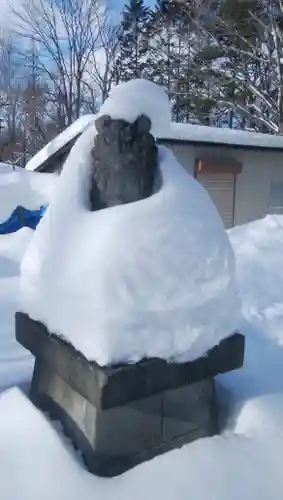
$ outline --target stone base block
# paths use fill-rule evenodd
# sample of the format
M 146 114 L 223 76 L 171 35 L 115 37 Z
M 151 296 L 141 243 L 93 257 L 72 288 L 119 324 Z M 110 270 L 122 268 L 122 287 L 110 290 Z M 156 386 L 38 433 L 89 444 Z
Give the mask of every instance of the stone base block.
M 167 362 L 161 359 L 145 359 L 135 364 L 102 367 L 88 360 L 71 345 L 49 332 L 44 325 L 31 319 L 23 313 L 16 313 L 16 337 L 21 344 L 33 353 L 36 359 L 30 394 L 32 401 L 38 406 L 50 414 L 52 418 L 58 419 L 76 447 L 80 450 L 90 471 L 100 476 L 111 477 L 124 472 L 137 464 L 202 437 L 210 436 L 219 432 L 216 400 L 213 376 L 242 367 L 244 357 L 244 337 L 239 334 L 231 335 L 201 358 L 194 361 L 180 364 Z
M 156 456 L 202 437 L 206 437 L 218 433 L 217 407 L 213 379 L 206 379 L 178 389 L 169 390 L 125 405 L 107 410 L 98 409 L 89 401 L 76 391 L 44 362 L 37 360 L 35 366 L 30 395 L 32 400 L 36 405 L 49 413 L 53 419 L 58 419 L 61 423 L 66 434 L 71 437 L 74 445 L 81 451 L 86 464 L 89 470 L 99 476 L 111 477 L 122 473 L 140 463 Z
M 108 409 L 151 396 L 167 390 L 179 388 L 208 378 L 212 378 L 219 374 L 240 368 L 243 364 L 245 340 L 243 335 L 236 333 L 228 337 L 202 357 L 190 362 L 180 363 L 171 363 L 158 358 L 143 359 L 139 363 L 100 367 L 97 363 L 89 361 L 70 344 L 48 331 L 42 323 L 32 320 L 24 313 L 16 313 L 16 339 L 37 358 L 43 360 L 64 380 L 96 407 L 102 409 Z

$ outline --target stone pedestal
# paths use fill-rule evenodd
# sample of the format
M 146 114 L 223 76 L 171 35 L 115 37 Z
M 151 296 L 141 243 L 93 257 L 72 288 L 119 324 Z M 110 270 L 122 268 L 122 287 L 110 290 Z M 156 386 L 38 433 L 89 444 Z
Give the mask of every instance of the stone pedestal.
M 24 313 L 16 313 L 16 332 L 17 340 L 37 357 L 30 392 L 30 396 L 33 402 L 61 422 L 65 431 L 82 454 L 89 470 L 97 475 L 111 477 L 122 473 L 134 466 L 157 455 L 178 447 L 202 437 L 210 436 L 219 432 L 217 413 L 217 405 L 213 379 L 215 375 L 242 367 L 244 355 L 244 336 L 235 334 L 226 339 L 204 357 L 192 362 L 179 364 L 166 362 L 159 359 L 147 359 L 135 364 L 106 367 L 101 367 L 89 361 L 69 344 L 48 332 L 45 326 L 32 320 Z

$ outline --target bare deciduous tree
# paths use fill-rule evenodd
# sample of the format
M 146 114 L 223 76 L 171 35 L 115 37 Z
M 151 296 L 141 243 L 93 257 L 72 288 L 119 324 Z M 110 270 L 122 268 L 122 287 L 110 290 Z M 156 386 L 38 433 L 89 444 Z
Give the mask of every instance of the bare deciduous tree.
M 97 22 L 100 43 L 96 51 L 92 53 L 91 57 L 90 57 L 87 71 L 90 88 L 98 87 L 101 101 L 104 102 L 108 95 L 113 83 L 118 83 L 115 64 L 116 57 L 119 47 L 119 43 L 121 31 L 121 25 L 113 23 L 111 15 L 106 11 L 103 20 L 98 17 Z
M 22 7 L 15 12 L 18 22 L 17 33 L 26 39 L 33 41 L 37 48 L 38 55 L 36 63 L 37 69 L 45 74 L 46 80 L 50 82 L 50 97 L 57 109 L 57 117 L 61 129 L 80 116 L 82 104 L 86 99 L 85 93 L 89 91 L 89 86 L 85 79 L 86 72 L 90 60 L 99 47 L 103 13 L 100 0 L 24 0 Z
M 0 161 L 4 161 L 19 149 L 19 139 L 21 124 L 21 95 L 20 76 L 18 71 L 19 67 L 16 58 L 16 48 L 11 39 L 1 36 L 0 39 L 0 122 L 1 126 L 0 135 Z

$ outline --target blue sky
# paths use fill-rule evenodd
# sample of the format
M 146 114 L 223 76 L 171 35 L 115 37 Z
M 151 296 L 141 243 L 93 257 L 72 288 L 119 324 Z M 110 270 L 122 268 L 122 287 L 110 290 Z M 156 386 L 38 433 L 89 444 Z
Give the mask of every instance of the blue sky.
M 0 0 L 0 29 L 2 26 L 7 27 L 7 18 L 10 8 L 10 6 L 14 7 L 18 7 L 22 2 L 22 0 Z M 109 7 L 110 8 L 115 11 L 120 11 L 123 7 L 126 2 L 125 0 L 105 0 Z M 154 5 L 155 0 L 146 0 L 146 4 L 150 5 Z
M 125 0 L 107 0 L 108 5 L 111 9 L 116 10 L 121 10 L 126 2 Z M 154 4 L 154 0 L 147 0 L 145 3 L 149 5 L 153 5 Z M 0 1 L 1 3 L 1 0 Z
M 12 23 L 10 19 L 10 7 L 16 8 L 20 6 L 23 0 L 0 0 L 0 29 L 9 27 Z M 126 2 L 123 0 L 104 0 L 113 11 L 120 12 Z M 156 0 L 146 0 L 146 5 L 153 5 Z

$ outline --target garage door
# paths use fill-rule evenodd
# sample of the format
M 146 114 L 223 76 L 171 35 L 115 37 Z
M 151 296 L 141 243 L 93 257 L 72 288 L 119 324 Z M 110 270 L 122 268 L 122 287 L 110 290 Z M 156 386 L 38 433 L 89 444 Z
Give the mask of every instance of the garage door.
M 229 228 L 233 226 L 234 216 L 234 199 L 235 179 L 235 175 L 230 173 L 205 173 L 199 172 L 197 175 L 197 180 L 207 189 L 223 220 L 225 227 Z

